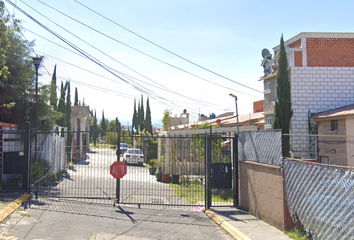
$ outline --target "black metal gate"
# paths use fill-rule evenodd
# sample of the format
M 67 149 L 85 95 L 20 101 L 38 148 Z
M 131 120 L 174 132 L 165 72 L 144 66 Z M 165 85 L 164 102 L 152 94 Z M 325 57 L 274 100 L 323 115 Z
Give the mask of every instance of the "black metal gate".
M 106 204 L 132 204 L 165 207 L 190 207 L 237 206 L 237 182 L 237 168 L 235 164 L 237 158 L 236 137 L 229 134 L 211 133 L 204 134 L 160 136 L 121 134 L 121 131 L 116 131 L 94 132 L 84 131 L 68 132 L 60 131 L 41 133 L 37 133 L 37 141 L 36 152 L 31 154 L 31 172 L 30 191 L 38 198 L 43 197 Z M 112 164 L 117 161 L 121 161 L 127 164 L 127 170 L 125 176 L 120 179 L 116 179 L 110 174 Z M 118 148 L 121 144 L 129 146 L 128 150 L 120 152 Z
M 1 183 L 0 185 L 1 191 L 20 191 L 18 190 L 26 191 L 28 183 L 28 171 L 29 167 L 28 160 L 28 145 L 24 144 L 26 136 L 27 136 L 26 131 L 18 130 L 16 125 L 4 123 L 0 123 L 0 177 Z

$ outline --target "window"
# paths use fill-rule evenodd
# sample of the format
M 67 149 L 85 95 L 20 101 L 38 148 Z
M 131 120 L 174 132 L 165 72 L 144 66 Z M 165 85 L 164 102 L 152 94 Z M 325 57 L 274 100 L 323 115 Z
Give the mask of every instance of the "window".
M 331 120 L 331 131 L 338 131 L 338 120 Z
M 268 118 L 267 119 L 267 125 L 272 125 L 272 118 L 270 117 Z
M 264 94 L 268 94 L 271 93 L 271 83 L 266 83 L 265 87 Z
M 271 90 L 271 83 L 267 83 L 266 85 L 266 89 L 269 90 Z

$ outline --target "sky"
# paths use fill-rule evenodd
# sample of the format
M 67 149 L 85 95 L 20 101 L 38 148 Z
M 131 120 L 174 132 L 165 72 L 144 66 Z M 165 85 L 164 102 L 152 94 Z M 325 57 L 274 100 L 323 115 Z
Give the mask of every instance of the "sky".
M 353 32 L 354 20 L 352 13 L 354 2 L 345 0 L 331 1 L 290 1 L 278 0 L 270 1 L 248 0 L 140 0 L 132 1 L 110 0 L 62 0 L 58 1 L 40 0 L 4 0 L 6 8 L 17 19 L 21 20 L 22 32 L 25 39 L 29 41 L 35 41 L 33 56 L 43 56 L 42 64 L 39 70 L 39 84 L 50 84 L 55 64 L 57 68 L 57 92 L 59 96 L 61 82 L 70 81 L 72 102 L 77 87 L 79 100 L 96 112 L 97 118 L 101 119 L 103 110 L 106 119 L 111 120 L 118 118 L 123 125 L 131 125 L 135 100 L 137 107 L 143 96 L 143 106 L 146 111 L 146 101 L 148 97 L 153 124 L 160 124 L 165 110 L 170 110 L 173 116 L 179 116 L 185 108 L 190 116 L 190 122 L 196 122 L 200 113 L 208 116 L 212 113 L 218 115 L 227 112 L 236 112 L 235 99 L 228 95 L 231 93 L 237 96 L 237 106 L 239 115 L 253 113 L 253 102 L 263 100 L 263 82 L 259 80 L 263 73 L 261 52 L 265 47 L 273 53 L 272 48 L 279 44 L 281 36 L 286 40 L 302 32 Z

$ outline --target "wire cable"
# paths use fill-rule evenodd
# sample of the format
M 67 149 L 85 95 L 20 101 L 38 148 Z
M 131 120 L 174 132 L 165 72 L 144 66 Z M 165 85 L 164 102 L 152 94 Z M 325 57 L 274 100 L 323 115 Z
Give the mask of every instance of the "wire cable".
M 47 4 L 40 0 L 36 0 L 51 9 L 59 13 L 76 22 L 108 38 L 129 48 L 153 59 L 164 64 L 183 72 L 200 79 L 210 83 L 229 90 L 247 95 L 255 97 L 258 97 L 256 96 L 242 92 L 238 90 L 230 88 L 221 84 L 216 83 L 211 81 L 207 79 L 192 73 L 167 62 L 159 59 L 140 50 L 129 45 L 110 36 L 86 24 L 72 17 L 53 7 Z M 108 55 L 100 51 L 102 53 L 116 61 L 116 59 L 114 59 Z M 155 82 L 145 76 L 142 76 L 153 82 Z M 96 49 L 97 50 L 96 48 L 90 45 L 92 47 Z M 23 2 L 22 0 L 19 1 Z M 118 62 L 121 64 L 123 63 Z
M 120 27 L 138 37 L 161 49 L 177 57 L 194 65 L 213 74 L 232 82 L 249 89 L 255 91 L 259 93 L 263 93 L 263 92 L 248 86 L 240 83 L 215 72 L 204 67 L 191 61 L 157 44 L 140 35 L 125 27 L 108 18 L 103 15 L 92 9 L 80 2 L 76 0 L 74 0 L 74 1 L 82 6 L 98 15 L 116 25 Z

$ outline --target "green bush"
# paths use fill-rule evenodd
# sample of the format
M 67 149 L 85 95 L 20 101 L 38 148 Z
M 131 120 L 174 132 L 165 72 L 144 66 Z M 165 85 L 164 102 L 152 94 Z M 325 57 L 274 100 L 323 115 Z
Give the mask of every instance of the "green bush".
M 45 160 L 41 159 L 37 159 L 37 161 L 31 165 L 31 180 L 33 183 L 40 179 L 41 178 L 45 176 L 46 176 L 49 171 L 49 163 Z
M 180 179 L 180 184 L 183 185 L 190 185 L 191 181 L 190 183 L 190 180 L 188 176 L 181 176 Z

